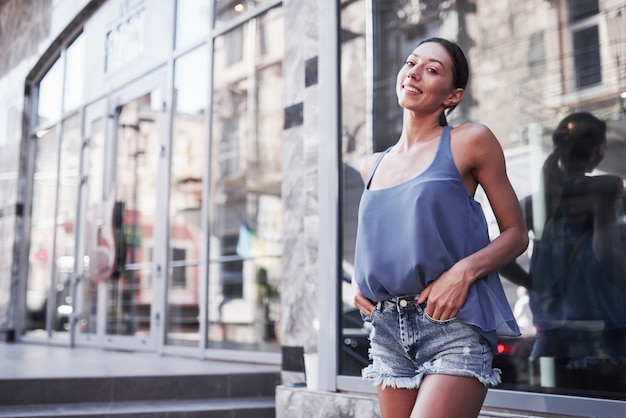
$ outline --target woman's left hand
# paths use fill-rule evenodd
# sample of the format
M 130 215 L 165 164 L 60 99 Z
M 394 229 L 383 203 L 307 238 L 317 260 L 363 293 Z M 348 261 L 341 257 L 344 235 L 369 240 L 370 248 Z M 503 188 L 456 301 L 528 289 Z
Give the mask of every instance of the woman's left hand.
M 418 301 L 419 305 L 427 301 L 426 311 L 427 315 L 436 320 L 443 321 L 451 319 L 455 317 L 462 306 L 467 296 L 469 287 L 469 282 L 463 278 L 463 274 L 454 267 L 440 275 L 437 279 L 430 283 L 420 294 Z

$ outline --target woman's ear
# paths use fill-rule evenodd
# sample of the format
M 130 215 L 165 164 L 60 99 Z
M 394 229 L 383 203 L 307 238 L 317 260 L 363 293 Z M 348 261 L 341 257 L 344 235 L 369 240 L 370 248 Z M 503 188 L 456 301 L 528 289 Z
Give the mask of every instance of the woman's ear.
M 453 107 L 457 106 L 464 96 L 464 89 L 460 88 L 456 88 L 444 101 L 443 103 L 446 108 L 449 107 Z
M 593 147 L 589 156 L 588 160 L 594 164 L 596 165 L 600 163 L 604 158 L 605 154 L 605 143 L 601 144 Z

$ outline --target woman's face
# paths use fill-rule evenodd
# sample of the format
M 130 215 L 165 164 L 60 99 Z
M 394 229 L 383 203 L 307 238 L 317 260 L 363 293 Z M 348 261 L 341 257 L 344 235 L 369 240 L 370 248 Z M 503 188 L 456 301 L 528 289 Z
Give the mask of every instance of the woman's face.
M 605 138 L 602 143 L 594 148 L 589 159 L 586 172 L 592 172 L 601 162 L 604 158 L 606 153 L 607 145 L 607 141 Z
M 419 46 L 411 53 L 398 73 L 396 89 L 399 104 L 404 108 L 419 113 L 439 113 L 446 107 L 457 104 L 463 96 L 463 89 L 453 88 L 453 76 L 454 70 L 452 61 L 446 49 L 441 45 L 435 42 L 428 42 Z

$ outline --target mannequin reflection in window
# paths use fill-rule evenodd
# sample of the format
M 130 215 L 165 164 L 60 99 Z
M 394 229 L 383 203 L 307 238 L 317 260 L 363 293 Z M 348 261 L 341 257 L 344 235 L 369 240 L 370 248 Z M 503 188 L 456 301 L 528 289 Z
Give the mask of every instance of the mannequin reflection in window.
M 593 176 L 589 175 L 603 159 L 607 148 L 606 124 L 589 113 L 573 113 L 562 120 L 553 134 L 554 150 L 545 161 L 542 171 L 542 188 L 538 193 L 524 198 L 521 202 L 528 229 L 534 233 L 534 246 L 528 273 L 515 262 L 500 270 L 502 276 L 517 284 L 527 288 L 534 324 L 537 330 L 530 359 L 538 365 L 542 386 L 620 392 L 626 391 L 626 261 L 624 255 L 624 227 L 619 221 L 624 215 L 624 190 L 622 178 L 611 174 Z

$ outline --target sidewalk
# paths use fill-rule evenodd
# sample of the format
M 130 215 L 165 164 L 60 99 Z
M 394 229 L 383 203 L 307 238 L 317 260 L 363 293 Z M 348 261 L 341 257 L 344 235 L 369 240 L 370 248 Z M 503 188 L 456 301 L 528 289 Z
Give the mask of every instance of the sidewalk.
M 211 418 L 235 417 L 240 418 L 275 418 L 276 388 L 280 383 L 280 366 L 209 360 L 171 355 L 161 356 L 155 353 L 114 351 L 95 348 L 76 348 L 21 342 L 17 343 L 0 343 L 0 417 L 24 418 L 89 417 L 128 418 L 132 417 Z
M 74 348 L 18 342 L 14 343 L 0 343 L 0 380 L 43 378 L 86 377 L 156 376 L 179 375 L 202 375 L 276 371 L 280 371 L 280 366 L 251 364 L 211 360 L 203 360 L 186 357 L 178 357 L 171 355 L 163 356 L 153 353 L 112 351 L 95 348 Z

